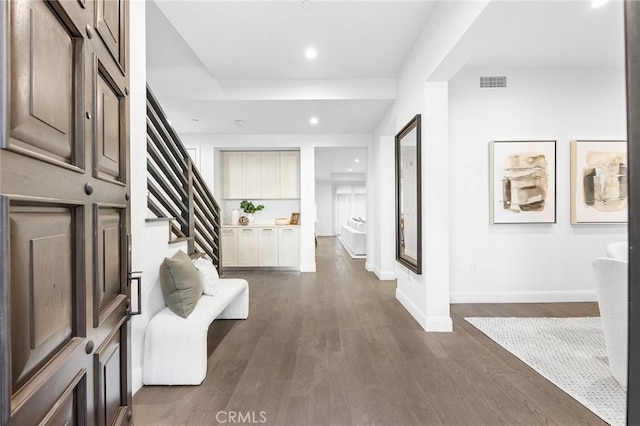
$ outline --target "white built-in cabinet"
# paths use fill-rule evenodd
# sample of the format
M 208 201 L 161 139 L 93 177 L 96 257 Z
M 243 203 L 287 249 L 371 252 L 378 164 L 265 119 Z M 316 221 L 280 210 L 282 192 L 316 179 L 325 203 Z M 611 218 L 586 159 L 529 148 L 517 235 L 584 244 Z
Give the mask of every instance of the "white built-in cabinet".
M 299 268 L 299 228 L 290 226 L 258 227 L 222 227 L 222 258 L 224 267 L 250 267 L 261 266 L 274 267 L 278 266 L 283 267 Z
M 222 267 L 231 266 L 237 266 L 238 264 L 237 235 L 236 228 L 222 228 L 221 233 L 221 252 L 223 253 L 222 260 Z
M 222 151 L 221 156 L 223 199 L 295 199 L 300 198 L 300 160 L 299 151 Z
M 299 266 L 299 229 L 292 227 L 278 228 L 278 237 L 279 241 L 278 248 L 278 257 L 280 266 Z
M 278 257 L 278 229 L 274 228 L 258 228 L 258 266 L 279 266 Z
M 261 168 L 261 180 L 260 185 L 261 195 L 260 199 L 265 199 L 286 198 L 281 196 L 281 183 L 280 152 L 263 152 L 260 154 Z M 289 198 L 296 198 L 294 197 L 286 197 Z
M 261 195 L 261 152 L 242 152 L 242 198 L 254 199 L 259 198 L 259 199 L 263 198 Z
M 242 174 L 243 166 L 243 157 L 241 152 L 223 152 L 223 165 L 224 175 L 223 184 L 224 198 L 238 199 L 242 198 L 243 184 L 243 178 Z
M 300 159 L 298 151 L 287 151 L 283 152 L 280 152 L 280 198 L 300 198 Z
M 238 239 L 237 250 L 238 266 L 254 266 L 258 264 L 258 230 L 255 228 L 238 228 Z

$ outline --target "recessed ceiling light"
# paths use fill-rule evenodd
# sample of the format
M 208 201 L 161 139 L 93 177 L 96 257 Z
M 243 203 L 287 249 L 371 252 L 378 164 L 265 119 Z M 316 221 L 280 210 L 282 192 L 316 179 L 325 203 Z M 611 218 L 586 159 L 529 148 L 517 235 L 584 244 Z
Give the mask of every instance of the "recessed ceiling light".
M 355 160 L 355 162 L 359 162 L 360 161 L 357 157 Z
M 307 59 L 312 60 L 316 58 L 318 54 L 317 50 L 315 48 L 309 47 L 311 48 L 307 48 L 305 52 L 305 55 Z
M 351 172 L 352 172 L 352 168 L 349 168 L 348 171 Z
M 608 0 L 592 0 L 591 7 L 594 8 L 598 8 L 604 5 L 610 1 Z
M 235 124 L 239 126 L 242 126 L 246 123 L 242 120 L 240 119 L 236 119 L 238 120 L 235 120 Z
M 190 121 L 195 122 L 199 122 L 199 119 L 195 118 L 194 118 Z
M 311 10 L 313 7 L 313 3 L 309 0 L 303 0 L 301 4 L 302 9 L 307 10 Z
M 310 124 L 313 125 L 317 125 L 318 123 L 318 119 L 315 117 L 311 117 L 309 121 Z

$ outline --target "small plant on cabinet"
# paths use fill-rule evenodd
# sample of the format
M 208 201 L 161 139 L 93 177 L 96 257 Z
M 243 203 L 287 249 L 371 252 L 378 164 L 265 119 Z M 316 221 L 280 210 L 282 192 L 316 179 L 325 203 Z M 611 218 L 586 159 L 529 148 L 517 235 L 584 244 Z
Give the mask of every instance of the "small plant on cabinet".
M 264 209 L 264 205 L 259 204 L 261 205 L 255 206 L 252 201 L 244 200 L 240 203 L 240 207 L 245 213 L 250 214 L 260 211 Z

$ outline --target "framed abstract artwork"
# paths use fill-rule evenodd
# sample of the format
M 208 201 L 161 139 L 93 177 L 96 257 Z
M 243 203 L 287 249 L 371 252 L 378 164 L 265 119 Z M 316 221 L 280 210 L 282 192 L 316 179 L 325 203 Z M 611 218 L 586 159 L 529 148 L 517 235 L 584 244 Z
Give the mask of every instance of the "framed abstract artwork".
M 572 140 L 571 145 L 571 224 L 592 223 L 626 223 L 628 218 L 627 169 L 627 141 L 602 141 Z
M 508 223 L 556 223 L 556 141 L 495 141 L 490 143 L 490 213 L 491 223 L 497 224 Z

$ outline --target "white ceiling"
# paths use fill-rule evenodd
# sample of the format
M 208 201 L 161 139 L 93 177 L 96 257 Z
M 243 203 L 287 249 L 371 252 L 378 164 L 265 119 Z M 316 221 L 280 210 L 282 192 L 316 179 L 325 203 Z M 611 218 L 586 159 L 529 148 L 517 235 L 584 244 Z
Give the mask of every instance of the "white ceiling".
M 338 1 L 314 0 L 312 10 L 303 10 L 299 0 L 261 1 L 175 1 L 163 0 L 147 3 L 147 77 L 150 85 L 179 133 L 248 134 L 371 134 L 395 99 L 395 78 L 424 26 L 450 24 L 428 21 L 439 2 L 426 0 L 400 1 L 378 0 Z M 523 1 L 517 12 L 483 34 L 486 44 L 470 51 L 461 65 L 472 67 L 623 67 L 622 11 L 621 2 L 613 2 L 599 9 L 591 9 L 588 1 Z M 311 44 L 319 50 L 318 59 L 309 62 L 304 56 L 304 49 Z M 318 126 L 310 126 L 308 120 L 313 115 L 319 119 Z M 511 2 L 496 0 L 495 7 L 501 7 Z M 237 119 L 244 120 L 245 126 L 236 126 Z
M 365 181 L 367 166 L 367 150 L 363 148 L 317 148 L 315 151 L 315 176 L 317 181 L 342 181 L 346 180 L 355 181 Z
M 589 67 L 601 68 L 605 67 L 620 68 L 624 67 L 624 43 L 623 2 L 614 1 L 596 9 L 590 7 L 590 1 L 526 1 L 514 16 L 500 28 L 496 28 L 489 42 L 466 65 L 472 67 L 547 67 L 566 68 Z
M 335 79 L 395 77 L 415 40 L 423 28 L 427 16 L 434 3 L 427 1 L 333 1 L 315 0 L 311 10 L 303 10 L 300 1 L 162 1 L 156 4 L 211 73 L 219 80 L 243 79 Z M 319 54 L 314 61 L 307 60 L 303 53 L 308 46 L 314 46 Z

